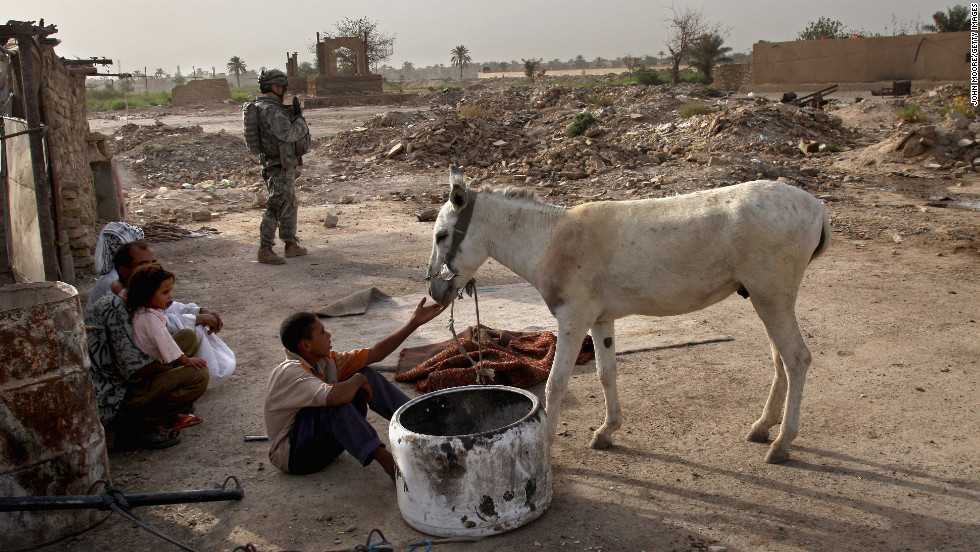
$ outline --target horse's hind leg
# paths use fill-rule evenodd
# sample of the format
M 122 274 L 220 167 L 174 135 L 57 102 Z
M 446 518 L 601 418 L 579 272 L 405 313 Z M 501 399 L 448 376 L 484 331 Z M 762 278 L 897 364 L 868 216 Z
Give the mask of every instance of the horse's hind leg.
M 769 441 L 769 429 L 779 423 L 782 417 L 786 391 L 786 377 L 782 360 L 774 343 L 769 339 L 775 371 L 768 398 L 761 416 L 752 426 L 750 431 L 746 437 L 748 441 L 764 443 Z
M 754 425 L 749 437 L 759 437 L 763 427 L 767 430 L 772 424 L 772 419 L 779 410 L 778 405 L 779 399 L 785 394 L 784 410 L 778 437 L 774 440 L 766 457 L 767 463 L 781 463 L 789 460 L 789 446 L 798 434 L 801 403 L 806 374 L 811 362 L 811 355 L 803 341 L 795 315 L 795 296 L 783 296 L 783 301 L 775 301 L 753 296 L 753 304 L 764 324 L 772 346 L 774 362 L 777 371 L 781 363 L 785 376 L 785 390 L 778 374 L 774 377 L 773 386 L 762 416 Z
M 617 389 L 617 373 L 615 353 L 614 330 L 614 321 L 607 322 L 595 322 L 592 327 L 592 336 L 596 354 L 597 376 L 603 388 L 606 410 L 604 423 L 595 433 L 590 445 L 593 449 L 604 449 L 612 446 L 612 434 L 621 426 L 622 418 Z

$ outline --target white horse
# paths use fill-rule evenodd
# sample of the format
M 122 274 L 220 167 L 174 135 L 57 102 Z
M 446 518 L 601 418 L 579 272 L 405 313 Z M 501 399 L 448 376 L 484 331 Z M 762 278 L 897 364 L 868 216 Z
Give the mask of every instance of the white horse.
M 796 297 L 807 265 L 827 249 L 831 231 L 823 203 L 804 191 L 775 181 L 757 181 L 663 199 L 587 203 L 570 209 L 544 203 L 527 190 L 469 190 L 460 170 L 450 167 L 450 195 L 435 223 L 433 248 L 428 269 L 428 293 L 439 303 L 447 306 L 490 256 L 534 285 L 558 322 L 557 352 L 546 386 L 546 411 L 551 440 L 554 436 L 560 407 L 575 359 L 587 333 L 591 330 L 606 407 L 604 424 L 593 434 L 592 448 L 608 448 L 622 421 L 616 386 L 614 320 L 629 315 L 677 315 L 704 309 L 736 292 L 750 299 L 768 334 L 776 372 L 762 416 L 752 425 L 747 440 L 767 443 L 770 428 L 780 422 L 781 428 L 765 459 L 769 464 L 789 460 L 789 445 L 797 435 L 802 394 L 811 355 L 801 336 L 795 314 Z

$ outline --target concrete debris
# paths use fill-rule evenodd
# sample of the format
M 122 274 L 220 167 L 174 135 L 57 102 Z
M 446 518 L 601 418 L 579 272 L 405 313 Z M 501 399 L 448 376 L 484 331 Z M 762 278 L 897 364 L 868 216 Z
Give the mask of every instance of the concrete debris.
M 965 95 L 964 87 L 946 86 L 904 99 L 927 107 L 932 117 L 910 129 L 899 123 L 889 103 L 831 101 L 821 109 L 771 101 L 759 96 L 751 99 L 722 96 L 703 86 L 682 85 L 673 87 L 607 84 L 593 89 L 546 83 L 498 88 L 480 84 L 464 88 L 449 88 L 420 94 L 414 105 L 388 111 L 330 137 L 316 138 L 296 188 L 338 205 L 356 204 L 372 195 L 330 191 L 331 184 L 352 183 L 368 175 L 398 170 L 442 170 L 451 163 L 461 166 L 471 179 L 515 182 L 542 189 L 545 196 L 563 196 L 568 203 L 600 200 L 595 192 L 578 192 L 579 188 L 601 184 L 608 192 L 602 198 L 661 197 L 691 189 L 722 186 L 759 178 L 781 179 L 803 187 L 824 188 L 834 178 L 833 161 L 844 152 L 866 167 L 895 162 L 917 168 L 934 165 L 956 178 L 977 170 L 980 153 L 980 125 L 957 112 L 943 120 L 933 102 L 953 102 Z M 106 141 L 113 154 L 137 175 L 144 188 L 126 192 L 131 213 L 172 222 L 202 220 L 230 211 L 265 208 L 267 193 L 256 160 L 248 154 L 241 139 L 226 133 L 204 133 L 201 127 L 126 124 Z M 566 129 L 583 110 L 596 120 L 581 136 L 567 137 Z M 884 122 L 874 129 L 844 123 L 844 118 L 871 117 L 878 111 Z M 697 102 L 708 106 L 710 113 L 681 118 L 682 107 Z M 445 198 L 407 194 L 387 199 L 440 203 Z M 708 174 L 692 176 L 692 168 Z M 421 210 L 420 221 L 432 215 Z M 682 163 L 691 170 L 677 171 Z

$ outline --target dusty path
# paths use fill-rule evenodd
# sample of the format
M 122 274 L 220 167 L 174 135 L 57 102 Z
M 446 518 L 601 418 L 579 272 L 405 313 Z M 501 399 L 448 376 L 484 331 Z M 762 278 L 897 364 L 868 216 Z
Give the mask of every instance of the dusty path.
M 979 287 L 976 257 L 839 239 L 828 254 L 810 268 L 798 305 L 802 328 L 815 357 L 807 384 L 801 433 L 792 450 L 793 461 L 780 467 L 764 464 L 765 447 L 741 439 L 762 408 L 771 374 L 770 361 L 761 324 L 746 301 L 733 297 L 699 314 L 704 323 L 735 336 L 733 342 L 619 356 L 620 381 L 625 420 L 614 449 L 600 452 L 587 447 L 589 432 L 602 421 L 601 390 L 589 368 L 578 368 L 572 379 L 552 460 L 555 482 L 553 504 L 541 518 L 522 529 L 474 544 L 440 545 L 439 550 L 698 550 L 716 542 L 730 550 L 970 550 L 980 538 L 976 517 L 980 419 L 977 404 Z M 377 526 L 394 542 L 403 543 L 421 536 L 401 521 L 390 483 L 374 465 L 363 469 L 347 456 L 319 474 L 301 477 L 283 475 L 267 463 L 264 443 L 244 443 L 243 435 L 263 433 L 261 398 L 268 369 L 283 356 L 275 338 L 278 323 L 287 314 L 374 284 L 395 294 L 423 295 L 422 277 L 431 228 L 383 202 L 340 207 L 341 228 L 327 230 L 315 223 L 327 208 L 303 207 L 300 222 L 312 254 L 277 268 L 253 263 L 257 210 L 212 222 L 221 235 L 155 245 L 159 257 L 180 275 L 178 295 L 218 309 L 225 317 L 224 337 L 240 357 L 240 366 L 227 385 L 206 396 L 198 406 L 207 423 L 188 429 L 181 445 L 164 451 L 111 454 L 111 470 L 117 487 L 142 492 L 208 488 L 234 474 L 247 490 L 241 503 L 153 507 L 140 512 L 152 523 L 199 550 L 223 550 L 251 541 L 262 550 L 323 550 L 354 546 Z M 50 549 L 143 550 L 160 546 L 155 538 L 115 517 L 95 530 Z M 507 270 L 494 264 L 482 273 L 481 284 L 517 282 Z
M 238 136 L 243 136 L 241 105 L 235 103 L 203 106 L 197 108 L 191 107 L 177 108 L 165 107 L 134 110 L 127 115 L 100 115 L 90 120 L 90 129 L 94 132 L 111 134 L 127 123 L 142 125 L 153 125 L 158 121 L 175 126 L 187 126 L 200 125 L 206 133 L 226 132 Z M 316 138 L 322 138 L 350 128 L 376 114 L 393 108 L 381 106 L 352 106 L 346 107 L 311 109 L 306 112 L 312 136 Z M 329 116 L 318 116 L 319 111 L 329 111 Z

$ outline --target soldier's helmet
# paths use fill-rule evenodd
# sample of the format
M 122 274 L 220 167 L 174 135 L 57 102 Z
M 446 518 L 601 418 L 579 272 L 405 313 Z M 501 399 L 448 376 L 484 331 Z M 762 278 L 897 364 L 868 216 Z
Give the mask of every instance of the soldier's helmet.
M 258 80 L 260 87 L 270 87 L 273 85 L 277 85 L 288 86 L 288 79 L 285 73 L 277 69 L 271 69 L 273 70 L 262 71 Z

